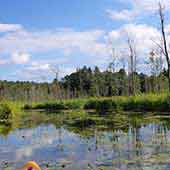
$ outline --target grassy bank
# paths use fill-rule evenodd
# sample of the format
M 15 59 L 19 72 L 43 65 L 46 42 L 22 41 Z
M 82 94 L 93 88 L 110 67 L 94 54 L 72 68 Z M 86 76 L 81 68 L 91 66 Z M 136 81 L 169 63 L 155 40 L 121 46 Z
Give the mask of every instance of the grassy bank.
M 147 95 L 142 95 L 127 97 L 129 96 L 124 97 L 120 97 L 102 98 L 81 99 L 69 100 L 52 102 L 36 103 L 35 103 L 31 105 L 26 104 L 23 109 L 34 109 L 53 110 L 65 110 L 72 109 L 70 110 L 78 109 L 95 110 L 100 112 L 109 111 L 114 111 L 118 110 L 131 111 L 170 111 L 170 95 L 164 94 L 158 95 L 154 94 L 151 94 Z
M 24 105 L 23 109 L 28 110 L 32 110 L 30 109 L 37 110 L 50 110 L 48 111 L 53 110 L 71 110 L 80 109 L 84 109 L 85 104 L 87 103 L 89 99 L 73 99 L 71 100 L 67 100 L 57 101 L 43 102 L 37 103 L 27 104 Z
M 90 100 L 85 104 L 84 108 L 87 109 L 94 109 L 98 111 L 115 110 L 134 111 L 170 111 L 170 96 L 166 94 L 157 95 L 153 94 L 149 94 L 151 95 L 143 95 L 127 97 L 120 97 L 106 98 L 95 100 Z

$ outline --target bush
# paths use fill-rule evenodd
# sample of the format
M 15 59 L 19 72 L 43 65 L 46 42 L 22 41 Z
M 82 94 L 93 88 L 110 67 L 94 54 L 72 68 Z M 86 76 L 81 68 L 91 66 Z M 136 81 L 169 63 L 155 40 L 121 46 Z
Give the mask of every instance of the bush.
M 111 111 L 116 111 L 120 110 L 129 111 L 170 111 L 170 96 L 168 95 L 160 94 L 162 95 L 158 95 L 148 94 L 150 95 L 145 95 L 120 97 L 104 98 L 96 99 L 98 98 L 88 99 L 84 99 L 66 100 L 62 102 L 53 102 L 38 104 L 32 106 L 28 105 L 24 105 L 24 109 L 35 109 L 54 110 L 61 110 L 74 109 L 78 109 L 95 110 L 100 112 Z
M 93 109 L 97 111 L 102 112 L 113 110 L 119 110 L 120 108 L 120 107 L 119 103 L 112 99 L 105 99 L 101 100 L 92 100 L 88 102 L 84 105 L 84 109 Z
M 81 107 L 80 103 L 79 103 L 75 101 L 76 102 L 71 102 L 65 103 L 65 107 L 68 109 L 80 109 Z
M 98 104 L 98 100 L 89 100 L 86 104 L 85 102 L 84 109 L 90 110 L 88 109 L 96 109 Z
M 8 105 L 4 104 L 0 104 L 0 121 L 7 121 L 12 119 L 12 112 Z
M 91 100 L 87 102 L 84 106 L 85 109 L 95 109 L 95 110 L 103 112 L 104 111 L 115 110 L 134 111 L 170 111 L 170 96 L 166 95 L 142 95 L 140 96 L 122 97 L 118 97 L 102 99 Z
M 28 110 L 32 109 L 32 106 L 28 105 L 30 104 L 25 104 L 23 108 L 24 110 Z
M 52 110 L 62 110 L 66 109 L 66 108 L 63 103 L 42 103 L 44 104 L 39 104 L 33 107 L 33 109 L 37 109 Z

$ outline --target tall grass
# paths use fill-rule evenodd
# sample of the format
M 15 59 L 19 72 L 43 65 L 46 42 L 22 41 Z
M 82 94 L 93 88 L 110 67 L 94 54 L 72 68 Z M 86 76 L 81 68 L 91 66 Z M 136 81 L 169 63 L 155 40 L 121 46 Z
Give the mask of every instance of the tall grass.
M 129 111 L 170 111 L 170 95 L 166 94 L 149 94 L 145 95 L 144 94 L 136 96 L 131 96 L 117 97 L 119 96 L 113 97 L 98 98 L 82 99 L 78 99 L 59 101 L 45 102 L 39 103 L 35 103 L 31 105 L 26 104 L 23 108 L 26 109 L 33 109 L 54 110 L 65 110 L 72 109 L 70 110 L 79 109 L 87 109 L 99 111 L 103 112 L 106 111 L 120 110 Z
M 70 100 L 55 101 L 43 102 L 30 104 L 25 104 L 23 108 L 23 109 L 27 110 L 31 109 L 35 109 L 42 110 L 40 109 L 47 110 L 69 110 L 67 109 L 71 110 L 78 109 L 83 109 L 85 104 L 87 101 L 87 99 L 72 99 Z
M 160 94 L 162 95 L 154 94 L 150 94 L 146 95 L 142 95 L 126 97 L 117 97 L 107 98 L 95 99 L 90 100 L 85 104 L 84 108 L 87 109 L 94 109 L 98 111 L 115 110 L 134 111 L 170 111 L 170 96 L 166 94 Z

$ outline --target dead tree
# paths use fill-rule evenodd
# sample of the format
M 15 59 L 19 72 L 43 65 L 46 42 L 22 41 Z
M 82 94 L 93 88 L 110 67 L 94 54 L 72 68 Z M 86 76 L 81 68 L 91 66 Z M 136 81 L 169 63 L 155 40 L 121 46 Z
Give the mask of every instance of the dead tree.
M 136 67 L 137 61 L 136 63 L 137 58 L 135 45 L 133 40 L 129 37 L 128 36 L 127 44 L 128 42 L 129 56 L 129 91 L 130 95 L 135 95 L 136 91 L 135 88 L 136 90 L 135 84 L 136 80 L 135 82 Z
M 116 62 L 115 64 L 116 60 L 115 50 L 116 49 L 112 48 L 112 60 L 109 64 L 108 69 L 110 72 L 114 73 L 116 69 Z
M 61 101 L 62 101 L 63 97 L 64 99 L 62 88 L 59 81 L 58 82 L 59 76 L 60 71 L 58 67 L 54 66 L 51 66 L 50 69 L 50 71 L 54 73 L 55 74 L 55 78 L 53 84 L 53 89 L 54 97 Z
M 163 43 L 163 45 L 160 45 L 158 44 L 162 51 L 166 59 L 168 76 L 169 91 L 170 93 L 170 60 L 168 50 L 168 44 L 166 35 L 165 30 L 165 22 L 164 11 L 163 4 L 162 6 L 161 2 L 159 2 L 159 12 L 158 10 L 159 14 L 160 21 L 161 27 L 161 35 Z

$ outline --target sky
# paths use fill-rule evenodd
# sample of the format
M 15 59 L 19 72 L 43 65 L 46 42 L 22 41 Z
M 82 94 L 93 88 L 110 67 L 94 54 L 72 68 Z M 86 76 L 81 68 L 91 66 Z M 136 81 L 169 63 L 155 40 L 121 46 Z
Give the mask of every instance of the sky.
M 21 81 L 51 81 L 55 76 L 55 72 L 58 71 L 60 78 L 71 73 L 85 65 L 93 67 L 97 64 L 102 70 L 106 68 L 108 64 L 112 59 L 112 48 L 115 48 L 115 60 L 122 59 L 126 64 L 128 63 L 127 46 L 127 35 L 133 39 L 135 43 L 138 56 L 138 70 L 142 72 L 146 72 L 146 57 L 151 49 L 155 48 L 153 41 L 157 41 L 160 39 L 159 20 L 157 16 L 158 0 L 83 0 L 11 0 L 1 1 L 0 10 L 0 79 L 4 80 Z M 160 0 L 165 7 L 166 31 L 169 40 L 170 26 L 168 22 L 170 18 L 170 1 L 166 0 Z

